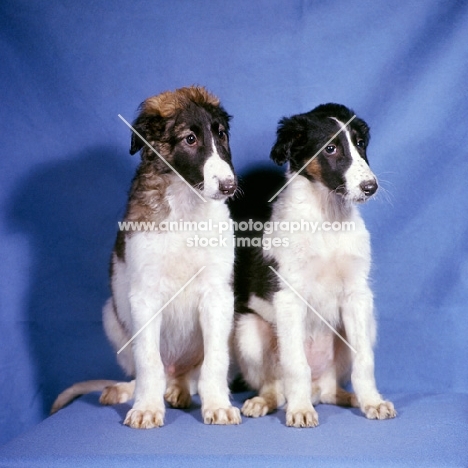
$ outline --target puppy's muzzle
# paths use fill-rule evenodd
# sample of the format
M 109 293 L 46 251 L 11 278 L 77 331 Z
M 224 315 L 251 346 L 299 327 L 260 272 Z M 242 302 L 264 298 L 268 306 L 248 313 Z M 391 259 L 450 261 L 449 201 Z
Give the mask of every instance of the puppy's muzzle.
M 219 183 L 219 190 L 223 195 L 228 196 L 232 196 L 236 190 L 237 188 L 237 184 L 235 180 L 233 179 L 228 179 L 224 180 L 220 180 Z

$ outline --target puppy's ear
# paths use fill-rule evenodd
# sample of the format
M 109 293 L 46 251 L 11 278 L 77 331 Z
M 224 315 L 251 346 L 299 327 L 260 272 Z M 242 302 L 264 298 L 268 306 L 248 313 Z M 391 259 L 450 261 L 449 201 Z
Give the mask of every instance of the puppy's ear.
M 137 119 L 132 125 L 134 130 L 132 130 L 131 139 L 130 154 L 133 155 L 142 149 L 145 143 L 140 137 L 139 135 L 145 137 L 146 133 L 146 126 L 142 123 L 137 121 L 140 119 Z M 138 134 L 134 132 L 138 132 Z
M 291 159 L 294 151 L 301 147 L 306 138 L 306 125 L 301 116 L 295 116 L 290 118 L 284 118 L 280 120 L 277 131 L 277 139 L 270 153 L 270 157 L 277 165 L 282 165 Z
M 358 129 L 360 133 L 362 138 L 364 139 L 366 148 L 369 143 L 370 139 L 370 129 L 367 123 L 363 120 L 358 117 L 354 119 L 353 123 Z
M 141 113 L 133 123 L 132 127 L 135 131 L 132 130 L 130 152 L 132 156 L 146 146 L 145 140 L 150 143 L 155 140 L 158 139 L 164 129 L 163 120 L 160 116 L 154 115 L 146 115 L 145 113 Z

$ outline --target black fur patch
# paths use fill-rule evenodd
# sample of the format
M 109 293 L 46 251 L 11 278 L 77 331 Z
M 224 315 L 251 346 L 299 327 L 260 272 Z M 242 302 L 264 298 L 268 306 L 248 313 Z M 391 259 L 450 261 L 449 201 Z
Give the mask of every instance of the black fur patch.
M 268 268 L 268 264 L 277 269 L 278 265 L 272 258 L 267 260 L 262 256 L 266 254 L 261 247 L 242 246 L 238 241 L 236 248 L 234 287 L 236 295 L 236 313 L 249 313 L 254 312 L 247 307 L 250 294 L 255 294 L 263 299 L 268 300 L 279 288 L 278 277 Z M 257 221 L 264 223 L 270 218 L 272 205 L 267 201 L 286 183 L 282 171 L 277 168 L 261 167 L 253 170 L 240 178 L 239 184 L 243 193 L 240 198 L 229 201 L 232 219 L 238 223 L 242 222 Z M 253 230 L 239 230 L 235 232 L 237 239 L 242 238 L 253 239 L 262 237 L 263 232 Z
M 264 253 L 261 248 L 236 248 L 235 270 L 236 272 L 235 277 L 234 288 L 236 295 L 236 311 L 240 313 L 250 312 L 246 307 L 251 294 L 267 301 L 271 299 L 274 293 L 278 291 L 280 287 L 278 278 L 268 266 L 278 269 L 278 264 L 276 260 Z
M 125 262 L 125 247 L 126 243 L 125 232 L 119 230 L 117 233 L 116 239 L 114 247 L 114 251 L 118 259 Z
M 191 104 L 188 108 L 183 109 L 178 115 L 171 130 L 171 138 L 170 142 L 172 163 L 176 170 L 193 186 L 203 181 L 203 168 L 206 161 L 211 155 L 213 150 L 213 142 L 221 159 L 228 163 L 234 174 L 229 147 L 229 131 L 228 116 L 218 108 L 214 107 L 208 110 L 195 104 Z M 187 138 L 194 138 L 196 142 L 191 147 L 187 142 Z
M 301 174 L 313 181 L 320 181 L 332 191 L 338 191 L 345 186 L 345 174 L 352 161 L 348 140 L 343 132 L 339 133 L 325 148 L 321 149 L 341 127 L 335 119 L 344 124 L 350 120 L 354 115 L 353 111 L 339 104 L 323 104 L 307 113 L 295 115 L 289 118 L 283 118 L 279 123 L 277 134 L 277 140 L 271 151 L 270 157 L 280 166 L 289 160 L 291 172 L 298 172 L 315 155 L 314 159 L 306 168 L 302 170 Z M 366 150 L 369 140 L 369 128 L 363 120 L 356 117 L 348 126 L 352 141 L 362 158 L 367 162 Z M 326 149 L 332 146 L 336 147 L 336 154 L 329 154 Z

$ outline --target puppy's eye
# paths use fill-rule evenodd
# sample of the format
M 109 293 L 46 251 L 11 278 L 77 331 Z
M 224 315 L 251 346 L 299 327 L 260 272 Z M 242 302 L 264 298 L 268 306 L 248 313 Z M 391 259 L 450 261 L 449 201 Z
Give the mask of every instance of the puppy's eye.
M 196 136 L 193 134 L 189 134 L 185 139 L 188 145 L 192 146 L 196 144 L 197 140 Z
M 365 141 L 362 139 L 358 139 L 356 143 L 357 146 L 361 148 L 364 148 L 365 146 Z
M 335 153 L 336 153 L 336 146 L 334 145 L 328 145 L 325 149 L 326 153 L 331 155 Z
M 218 132 L 218 137 L 223 140 L 225 139 L 227 135 L 225 131 L 220 129 Z

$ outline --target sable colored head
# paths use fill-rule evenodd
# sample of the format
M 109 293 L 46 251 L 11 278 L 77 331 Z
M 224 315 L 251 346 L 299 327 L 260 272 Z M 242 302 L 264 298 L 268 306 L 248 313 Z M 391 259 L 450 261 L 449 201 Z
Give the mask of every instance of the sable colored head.
M 232 163 L 229 142 L 229 115 L 220 104 L 219 99 L 202 87 L 192 86 L 162 93 L 147 99 L 140 105 L 139 114 L 133 124 L 136 133 L 132 134 L 130 153 L 134 154 L 140 150 L 143 162 L 152 164 L 159 174 L 169 173 L 173 170 L 158 155 L 163 158 L 186 180 L 209 198 L 221 198 L 232 195 L 238 187 Z

